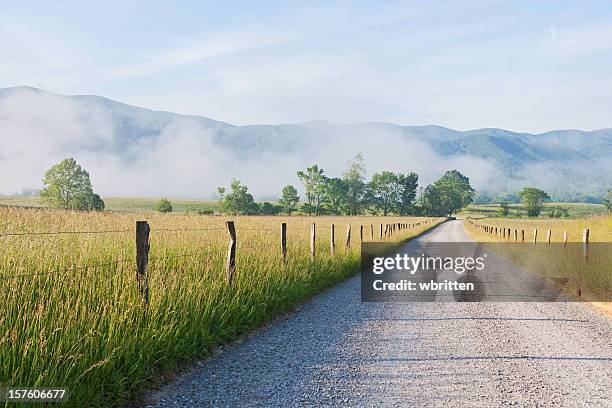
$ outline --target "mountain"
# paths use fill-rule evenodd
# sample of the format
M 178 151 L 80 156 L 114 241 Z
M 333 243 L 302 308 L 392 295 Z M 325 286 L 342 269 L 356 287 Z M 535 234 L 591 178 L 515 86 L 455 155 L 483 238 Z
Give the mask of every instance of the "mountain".
M 238 126 L 201 116 L 185 115 L 136 107 L 93 95 L 64 96 L 29 87 L 0 88 L 0 130 L 2 138 L 15 138 L 33 141 L 45 139 L 53 141 L 48 151 L 72 154 L 76 151 L 109 158 L 128 164 L 163 141 L 164 149 L 174 151 L 176 141 L 207 150 L 239 160 L 254 162 L 272 157 L 327 158 L 326 154 L 335 153 L 344 164 L 357 151 L 363 151 L 367 161 L 373 156 L 377 166 L 384 166 L 386 152 L 393 158 L 387 165 L 391 168 L 410 169 L 410 161 L 423 168 L 427 166 L 422 160 L 438 161 L 442 169 L 444 163 L 468 169 L 468 176 L 478 179 L 483 171 L 491 173 L 491 178 L 479 188 L 492 191 L 513 191 L 527 184 L 543 186 L 554 194 L 599 195 L 612 184 L 612 128 L 591 131 L 571 130 L 557 130 L 539 134 L 520 133 L 494 128 L 459 131 L 439 126 L 402 126 L 389 123 L 336 124 L 320 121 L 291 124 Z M 477 168 L 473 174 L 469 174 L 470 163 L 488 164 Z M 0 150 L 0 163 L 9 156 Z M 397 162 L 403 157 L 408 158 L 400 167 Z M 185 134 L 192 137 L 185 142 Z

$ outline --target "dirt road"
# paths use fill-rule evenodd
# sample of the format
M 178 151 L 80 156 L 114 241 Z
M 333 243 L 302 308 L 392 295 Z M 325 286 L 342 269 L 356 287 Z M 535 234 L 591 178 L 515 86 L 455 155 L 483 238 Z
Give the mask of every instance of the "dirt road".
M 314 298 L 295 313 L 237 344 L 215 357 L 199 363 L 196 368 L 151 395 L 151 406 L 161 407 L 180 406 L 302 406 L 306 407 L 321 406 L 486 406 L 514 405 L 523 406 L 612 406 L 612 320 L 586 305 L 578 303 L 360 303 L 360 279 L 356 277 Z M 461 220 L 445 222 L 417 239 L 424 241 L 469 241 Z

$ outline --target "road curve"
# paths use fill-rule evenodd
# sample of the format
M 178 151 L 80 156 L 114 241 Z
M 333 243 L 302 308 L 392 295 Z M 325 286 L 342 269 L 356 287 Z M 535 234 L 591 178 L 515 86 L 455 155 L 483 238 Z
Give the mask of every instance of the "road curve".
M 360 277 L 355 277 L 315 297 L 294 313 L 219 354 L 196 365 L 194 369 L 149 395 L 148 407 L 242 407 L 247 406 L 292 407 L 343 406 L 349 407 L 410 406 L 563 406 L 612 406 L 612 320 L 586 305 L 575 303 L 360 303 Z M 445 222 L 417 239 L 436 241 L 469 241 L 461 220 Z

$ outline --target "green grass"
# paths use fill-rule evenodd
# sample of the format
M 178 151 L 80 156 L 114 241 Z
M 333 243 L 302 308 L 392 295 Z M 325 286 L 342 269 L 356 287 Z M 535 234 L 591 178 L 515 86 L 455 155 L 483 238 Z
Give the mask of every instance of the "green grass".
M 156 204 L 160 199 L 160 197 L 140 198 L 110 197 L 104 197 L 105 209 L 111 211 L 129 211 L 134 212 L 155 211 Z M 175 199 L 169 198 L 173 206 L 173 212 L 194 212 L 200 207 L 216 209 L 218 205 L 217 201 L 213 200 L 191 199 Z M 39 207 L 47 207 L 44 201 L 37 197 L 18 197 L 0 196 L 0 206 Z
M 228 236 L 222 217 L 172 214 L 117 212 L 89 213 L 11 208 L 0 208 L 0 233 L 67 231 L 116 231 L 102 234 L 0 235 L 0 351 L 0 386 L 35 387 L 70 387 L 72 400 L 63 406 L 114 406 L 134 399 L 159 373 L 171 371 L 180 363 L 204 356 L 217 345 L 228 342 L 294 307 L 299 302 L 359 271 L 359 226 L 365 225 L 365 239 L 369 241 L 369 225 L 377 232 L 380 223 L 417 222 L 424 219 L 384 217 L 235 217 L 238 245 L 234 285 L 228 286 L 223 278 Z M 143 218 L 151 224 L 149 273 L 150 303 L 146 311 L 138 293 L 134 261 L 134 223 Z M 288 263 L 284 265 L 279 248 L 280 222 L 288 222 Z M 431 222 L 383 239 L 388 243 L 407 239 L 435 225 Z M 309 230 L 313 221 L 317 223 L 316 262 L 309 262 Z M 336 227 L 336 256 L 330 256 L 330 226 L 333 222 Z M 342 244 L 348 224 L 352 227 L 354 244 L 348 249 Z M 96 267 L 43 274 L 81 265 L 101 265 Z M 108 264 L 119 259 L 126 262 Z
M 608 211 L 604 205 L 598 204 L 574 203 L 545 203 L 543 210 L 538 218 L 548 218 L 548 211 L 550 207 L 557 206 L 567 208 L 570 214 L 570 218 L 581 218 L 608 214 Z M 482 217 L 500 217 L 499 212 L 500 208 L 500 204 L 489 204 L 485 205 L 471 205 L 462 211 L 461 215 L 477 218 Z M 527 209 L 521 204 L 509 204 L 510 213 L 506 218 L 527 218 Z

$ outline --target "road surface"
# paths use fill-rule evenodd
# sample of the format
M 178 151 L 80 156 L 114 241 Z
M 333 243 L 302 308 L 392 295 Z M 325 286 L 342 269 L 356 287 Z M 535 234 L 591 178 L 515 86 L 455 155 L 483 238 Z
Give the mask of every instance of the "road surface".
M 474 406 L 612 406 L 612 320 L 587 305 L 578 303 L 360 303 L 360 279 L 355 277 L 315 297 L 296 312 L 232 346 L 216 356 L 196 364 L 194 368 L 150 395 L 147 406 L 164 407 L 243 407 L 247 406 L 284 407 Z M 416 239 L 423 241 L 470 241 L 460 220 L 446 222 Z

